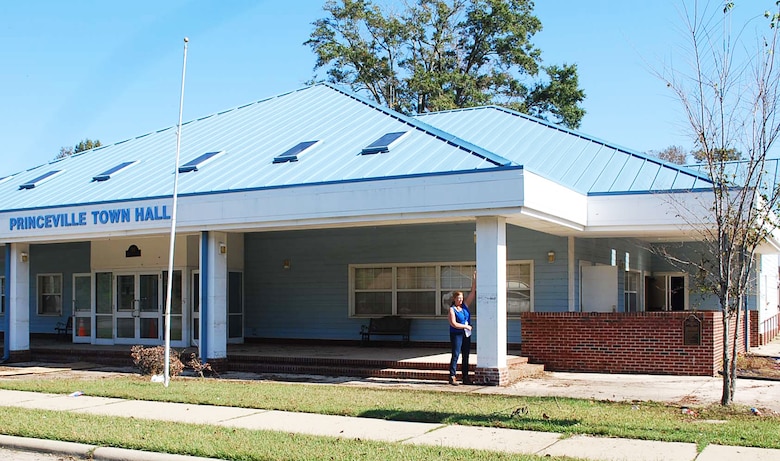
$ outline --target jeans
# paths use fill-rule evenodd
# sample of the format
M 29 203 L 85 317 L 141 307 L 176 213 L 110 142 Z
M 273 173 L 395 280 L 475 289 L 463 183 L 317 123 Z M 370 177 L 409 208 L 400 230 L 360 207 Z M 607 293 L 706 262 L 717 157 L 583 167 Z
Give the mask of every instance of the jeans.
M 452 377 L 456 376 L 457 364 L 460 354 L 464 355 L 463 356 L 461 370 L 463 379 L 466 379 L 468 375 L 469 363 L 469 357 L 471 341 L 471 337 L 466 337 L 462 330 L 458 332 L 450 332 L 451 350 L 452 358 L 451 356 L 450 368 L 449 372 Z

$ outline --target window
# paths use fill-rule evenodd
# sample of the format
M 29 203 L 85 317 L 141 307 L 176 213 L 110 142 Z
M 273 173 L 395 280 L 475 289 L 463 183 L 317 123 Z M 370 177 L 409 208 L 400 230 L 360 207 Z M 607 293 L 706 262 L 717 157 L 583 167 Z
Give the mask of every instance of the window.
M 418 317 L 447 316 L 453 291 L 461 291 L 467 295 L 470 290 L 475 266 L 472 262 L 463 264 L 379 265 L 374 266 L 362 265 L 350 265 L 351 301 L 351 315 L 358 316 L 398 315 Z M 509 315 L 532 310 L 532 262 L 509 262 L 507 266 L 507 310 Z M 477 314 L 477 307 L 475 302 L 470 308 L 473 315 Z
M 361 155 L 370 155 L 389 152 L 390 148 L 398 142 L 407 132 L 405 130 L 400 132 L 395 132 L 387 133 L 376 140 L 366 147 L 361 150 Z
M 507 314 L 509 315 L 532 311 L 532 265 L 528 262 L 526 263 L 513 263 L 507 265 Z
M 93 177 L 93 181 L 101 182 L 109 180 L 112 176 L 129 167 L 139 162 L 136 161 L 127 161 L 119 164 Z
M 308 141 L 299 143 L 281 154 L 274 158 L 273 163 L 298 162 L 298 155 L 302 153 L 317 143 L 319 142 L 315 140 L 316 141 Z
M 61 170 L 53 170 L 39 176 L 32 180 L 19 186 L 19 190 L 32 189 L 41 184 L 51 179 L 63 171 Z
M 198 171 L 198 169 L 216 158 L 224 153 L 224 151 L 217 151 L 213 152 L 208 152 L 201 155 L 179 167 L 179 173 L 185 173 L 194 171 Z
M 5 312 L 5 302 L 6 298 L 5 295 L 5 277 L 0 276 L 0 315 L 3 315 Z
M 62 274 L 44 274 L 38 276 L 38 315 L 49 315 L 60 316 L 62 312 Z
M 639 294 L 639 273 L 635 271 L 625 271 L 624 290 L 624 308 L 626 312 L 640 312 L 638 292 Z
M 658 273 L 650 277 L 645 277 L 645 299 L 647 304 L 646 311 L 681 311 L 687 309 L 688 302 L 687 275 L 683 273 Z

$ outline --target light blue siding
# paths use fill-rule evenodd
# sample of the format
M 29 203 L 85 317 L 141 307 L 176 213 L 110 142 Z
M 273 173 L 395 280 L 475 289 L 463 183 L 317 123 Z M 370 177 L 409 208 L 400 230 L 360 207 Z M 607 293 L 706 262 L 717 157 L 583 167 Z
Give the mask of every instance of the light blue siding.
M 397 226 L 287 232 L 255 233 L 245 235 L 246 255 L 246 336 L 251 337 L 274 338 L 305 338 L 357 340 L 360 327 L 366 319 L 349 319 L 349 280 L 348 265 L 353 264 L 456 262 L 475 262 L 474 223 L 460 224 Z M 566 311 L 568 303 L 568 280 L 566 276 L 566 239 L 510 226 L 507 234 L 508 260 L 534 260 L 535 274 L 535 299 L 537 310 Z M 443 318 L 413 320 L 412 339 L 418 341 L 448 341 L 447 319 Z M 518 319 L 510 319 L 508 326 L 509 342 L 520 342 L 520 328 Z M 547 253 L 551 248 L 561 257 L 552 264 L 547 263 Z M 290 260 L 290 270 L 282 270 L 283 260 Z
M 53 333 L 57 322 L 65 322 L 72 312 L 73 273 L 90 273 L 90 242 L 73 243 L 38 245 L 31 245 L 29 253 L 30 269 L 30 333 Z M 37 295 L 37 274 L 61 274 L 63 286 L 62 299 L 62 316 L 38 316 L 37 311 L 38 300 Z

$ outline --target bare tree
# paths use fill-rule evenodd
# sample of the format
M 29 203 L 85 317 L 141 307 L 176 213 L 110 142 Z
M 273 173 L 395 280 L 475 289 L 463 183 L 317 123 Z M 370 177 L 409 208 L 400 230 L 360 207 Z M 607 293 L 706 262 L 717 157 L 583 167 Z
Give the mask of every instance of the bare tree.
M 703 246 L 700 261 L 690 261 L 695 267 L 700 288 L 716 296 L 723 314 L 723 389 L 721 405 L 733 403 L 736 381 L 737 341 L 741 309 L 755 280 L 751 279 L 758 248 L 778 227 L 777 213 L 780 196 L 776 178 L 767 171 L 766 162 L 777 140 L 780 129 L 777 56 L 780 1 L 773 1 L 773 10 L 764 13 L 769 23 L 763 24 L 759 15 L 732 34 L 733 1 L 717 5 L 682 2 L 682 10 L 690 54 L 690 69 L 670 68 L 659 74 L 681 102 L 695 145 L 695 151 L 701 155 L 702 169 L 712 180 L 712 201 L 709 205 L 707 226 L 697 226 Z M 741 159 L 735 161 L 729 153 L 740 153 Z M 755 34 L 748 34 L 749 28 L 754 26 Z

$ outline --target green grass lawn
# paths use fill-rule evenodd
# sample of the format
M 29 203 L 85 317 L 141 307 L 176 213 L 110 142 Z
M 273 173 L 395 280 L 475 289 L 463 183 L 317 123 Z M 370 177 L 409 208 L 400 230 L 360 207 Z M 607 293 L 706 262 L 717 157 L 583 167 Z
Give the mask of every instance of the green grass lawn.
M 175 378 L 168 388 L 137 375 L 89 380 L 55 379 L 0 380 L 0 388 L 66 394 L 78 390 L 92 396 L 217 405 L 385 419 L 495 427 L 599 436 L 696 443 L 700 450 L 709 443 L 780 449 L 778 431 L 780 416 L 753 416 L 749 409 L 739 406 L 725 408 L 717 405 L 695 408 L 696 416 L 682 414 L 679 407 L 655 402 L 624 403 L 561 398 L 524 397 L 442 391 L 360 387 L 330 384 L 307 384 L 211 379 Z M 0 421 L 2 432 L 9 433 L 9 419 L 4 416 Z M 77 418 L 70 415 L 60 415 L 56 418 Z M 274 459 L 237 457 L 232 459 Z M 209 428 L 218 432 L 231 430 Z M 405 455 L 398 459 L 412 459 Z M 28 430 L 37 430 L 34 424 Z

